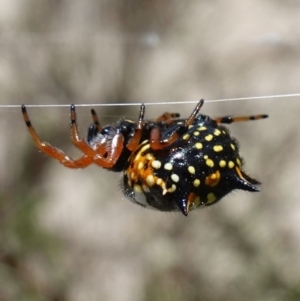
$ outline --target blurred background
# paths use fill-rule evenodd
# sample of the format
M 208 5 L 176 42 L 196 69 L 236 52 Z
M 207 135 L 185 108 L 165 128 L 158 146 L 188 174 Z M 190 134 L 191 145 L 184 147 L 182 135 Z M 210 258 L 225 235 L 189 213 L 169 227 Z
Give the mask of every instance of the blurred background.
M 40 153 L 34 145 L 21 116 L 20 108 L 0 108 L 0 301 L 71 301 L 94 300 L 131 301 L 232 300 L 295 301 L 300 299 L 300 188 L 299 184 L 300 168 L 299 98 L 271 99 L 206 103 L 202 112 L 214 116 L 268 113 L 270 119 L 230 125 L 230 130 L 240 143 L 246 171 L 263 183 L 260 193 L 233 192 L 213 207 L 193 212 L 187 218 L 178 213 L 163 213 L 142 209 L 125 200 L 119 187 L 121 175 L 92 166 L 82 170 L 71 170 Z M 300 92 L 300 2 L 295 0 L 278 1 L 264 0 L 241 1 L 235 0 L 222 1 L 192 0 L 187 1 L 129 0 L 0 0 L 0 104 L 61 104 L 180 101 L 260 96 Z M 69 108 L 27 108 L 31 120 L 41 138 L 62 149 L 75 158 L 81 155 L 70 142 L 69 125 Z M 102 125 L 114 123 L 123 116 L 135 120 L 138 115 L 138 107 L 96 107 Z M 146 119 L 154 118 L 166 111 L 177 111 L 187 117 L 194 108 L 192 104 L 147 106 Z M 90 107 L 77 109 L 80 134 L 84 137 L 91 122 Z

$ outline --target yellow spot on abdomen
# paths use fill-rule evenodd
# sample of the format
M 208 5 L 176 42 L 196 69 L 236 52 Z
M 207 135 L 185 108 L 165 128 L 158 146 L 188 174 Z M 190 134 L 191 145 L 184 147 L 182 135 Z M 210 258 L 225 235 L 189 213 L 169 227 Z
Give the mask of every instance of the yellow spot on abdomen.
M 194 132 L 193 133 L 194 136 L 199 136 L 200 132 L 199 134 L 199 131 L 196 131 Z
M 157 160 L 154 160 L 151 164 L 153 168 L 158 169 L 161 167 L 161 162 Z
M 226 161 L 224 160 L 220 160 L 219 165 L 221 168 L 227 167 L 226 166 Z
M 195 179 L 193 183 L 194 187 L 198 187 L 200 184 L 200 180 L 199 179 Z
M 214 162 L 210 159 L 207 159 L 206 161 L 206 165 L 212 168 L 214 166 Z
M 207 128 L 204 126 L 202 126 L 197 129 L 200 131 L 205 131 Z
M 137 184 L 135 184 L 134 187 L 134 191 L 137 193 L 142 193 L 143 191 L 141 186 Z
M 206 136 L 205 139 L 207 141 L 211 141 L 213 139 L 213 135 L 210 134 Z
M 195 147 L 198 149 L 202 149 L 203 146 L 201 142 L 200 144 L 199 142 L 195 144 Z
M 141 157 L 141 154 L 139 153 L 135 156 L 134 161 L 138 161 Z
M 154 158 L 153 154 L 149 153 L 146 155 L 146 159 L 151 160 L 155 159 Z
M 176 174 L 172 174 L 171 177 L 171 179 L 175 182 L 179 182 L 179 176 Z
M 214 135 L 217 136 L 219 136 L 221 133 L 221 131 L 217 129 L 214 131 Z
M 154 180 L 155 180 L 153 175 L 148 175 L 146 179 L 146 181 L 149 187 L 152 187 L 154 184 Z
M 143 162 L 139 162 L 138 165 L 138 169 L 140 170 L 144 168 L 144 166 Z
M 171 163 L 167 163 L 164 165 L 164 169 L 168 170 L 172 170 L 173 166 Z
M 150 144 L 149 143 L 145 145 L 140 149 L 140 152 L 145 152 L 146 150 L 150 148 Z
M 157 186 L 158 185 L 162 184 L 163 180 L 160 178 L 159 177 L 156 181 Z
M 195 174 L 195 168 L 193 166 L 189 166 L 188 169 L 189 173 L 194 174 Z
M 234 144 L 231 143 L 230 145 L 233 150 L 235 150 L 236 149 Z
M 235 165 L 233 161 L 229 161 L 228 163 L 228 167 L 231 168 L 233 168 Z
M 190 135 L 189 134 L 185 134 L 183 137 L 183 140 L 189 140 L 190 139 Z
M 200 197 L 198 196 L 196 196 L 193 202 L 193 204 L 195 208 L 199 207 L 200 203 Z
M 216 195 L 215 197 L 214 193 L 209 193 L 207 196 L 207 202 L 208 204 L 213 203 L 216 199 Z
M 223 146 L 219 145 L 215 145 L 213 148 L 213 149 L 215 152 L 219 152 L 223 150 Z

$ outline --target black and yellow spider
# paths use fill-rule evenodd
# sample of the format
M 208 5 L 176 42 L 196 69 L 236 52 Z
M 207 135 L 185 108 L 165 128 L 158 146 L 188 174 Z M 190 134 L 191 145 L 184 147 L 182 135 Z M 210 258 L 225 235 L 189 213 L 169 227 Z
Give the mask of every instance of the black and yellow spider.
M 82 151 L 83 155 L 75 160 L 69 157 L 62 151 L 46 142 L 42 142 L 36 133 L 30 122 L 25 105 L 22 105 L 22 113 L 29 131 L 37 147 L 44 153 L 70 168 L 84 168 L 93 163 L 112 171 L 119 172 L 123 171 L 122 189 L 125 196 L 131 201 L 144 207 L 154 208 L 161 211 L 180 211 L 187 216 L 190 211 L 201 206 L 208 206 L 214 204 L 231 191 L 235 189 L 250 191 L 259 191 L 256 185 L 260 183 L 247 175 L 243 170 L 243 161 L 240 156 L 238 145 L 235 139 L 231 137 L 226 127 L 220 124 L 266 118 L 268 115 L 262 115 L 235 117 L 224 117 L 214 118 L 198 113 L 205 100 L 200 100 L 190 116 L 186 119 L 181 119 L 178 113 L 165 113 L 154 121 L 144 120 L 145 106 L 141 104 L 138 122 L 123 119 L 115 125 L 102 127 L 94 110 L 91 110 L 93 121 L 88 130 L 87 140 L 80 138 L 77 130 L 75 106 L 71 104 L 71 138 L 74 145 Z

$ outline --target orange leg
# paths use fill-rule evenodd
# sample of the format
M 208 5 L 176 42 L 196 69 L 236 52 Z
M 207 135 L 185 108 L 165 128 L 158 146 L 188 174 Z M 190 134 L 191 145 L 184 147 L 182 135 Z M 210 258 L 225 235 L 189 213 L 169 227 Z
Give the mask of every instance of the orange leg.
M 155 150 L 162 149 L 170 145 L 180 137 L 176 131 L 167 138 L 169 139 L 163 140 L 161 138 L 161 132 L 159 128 L 157 127 L 152 130 L 150 134 L 150 144 L 152 149 Z M 183 126 L 187 127 L 193 123 L 199 112 L 204 103 L 204 99 L 201 99 L 193 111 L 190 117 L 185 121 L 185 125 Z
M 73 159 L 68 156 L 62 151 L 52 146 L 48 143 L 46 142 L 42 142 L 33 128 L 29 119 L 25 105 L 22 105 L 22 111 L 23 117 L 30 133 L 36 145 L 40 150 L 41 151 L 47 155 L 59 161 L 60 161 L 60 163 L 69 168 L 84 168 L 92 163 L 93 163 L 93 159 L 89 156 L 85 155 L 76 160 Z
M 102 128 L 101 124 L 99 122 L 98 117 L 94 109 L 91 109 L 91 113 L 93 121 L 97 128 L 98 132 L 101 132 Z
M 257 120 L 261 119 L 268 118 L 268 115 L 264 114 L 259 114 L 261 115 L 243 116 L 235 116 L 237 117 L 231 116 L 217 117 L 213 119 L 218 123 L 229 124 L 235 122 L 241 122 L 253 120 Z
M 88 156 L 92 158 L 93 162 L 102 167 L 107 168 L 111 168 L 115 164 L 119 157 L 123 149 L 124 137 L 120 132 L 117 132 L 107 144 L 107 139 L 103 142 L 102 140 L 101 144 L 97 145 L 93 148 L 83 139 L 79 137 L 79 135 L 76 120 L 76 114 L 75 107 L 72 103 L 71 108 L 71 137 L 73 144 Z
M 162 149 L 170 145 L 179 138 L 179 136 L 176 131 L 165 140 L 162 140 L 161 137 L 161 132 L 160 128 L 157 127 L 153 129 L 152 130 L 150 134 L 150 145 L 153 150 L 157 150 Z
M 180 114 L 178 113 L 171 113 L 167 112 L 165 113 L 156 119 L 156 122 L 171 122 L 175 119 L 180 117 Z

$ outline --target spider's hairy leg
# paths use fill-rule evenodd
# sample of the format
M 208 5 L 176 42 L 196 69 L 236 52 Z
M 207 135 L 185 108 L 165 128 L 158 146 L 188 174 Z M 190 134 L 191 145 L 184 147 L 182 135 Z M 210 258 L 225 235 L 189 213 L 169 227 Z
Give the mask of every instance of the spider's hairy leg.
M 91 114 L 93 121 L 93 123 L 89 126 L 88 131 L 87 138 L 87 142 L 89 143 L 102 131 L 102 127 L 98 119 L 97 113 L 96 113 L 94 109 L 91 109 Z
M 97 127 L 97 131 L 100 132 L 101 132 L 102 128 L 102 127 L 98 119 L 98 117 L 96 111 L 93 109 L 91 109 L 91 113 L 94 125 Z
M 111 139 L 107 139 L 108 137 L 93 147 L 89 144 L 83 139 L 79 137 L 78 129 L 76 121 L 76 113 L 75 106 L 73 103 L 70 108 L 71 112 L 70 116 L 71 120 L 71 137 L 73 144 L 83 152 L 87 156 L 91 158 L 92 162 L 102 167 L 107 168 L 111 168 L 115 164 L 119 157 L 121 153 L 123 148 L 124 138 L 122 134 L 118 131 L 116 133 Z
M 143 103 L 140 107 L 140 111 L 137 126 L 134 134 L 128 142 L 126 146 L 130 151 L 134 151 L 139 144 L 142 136 L 142 132 L 144 119 L 145 111 L 145 106 Z
M 192 113 L 190 117 L 186 120 L 185 125 L 185 126 L 189 127 L 187 126 L 191 125 L 197 116 L 200 110 L 204 103 L 204 101 L 205 100 L 201 99 L 196 106 Z
M 260 115 L 242 116 L 226 116 L 213 118 L 217 123 L 230 124 L 234 122 L 241 122 L 253 120 L 257 120 L 262 119 L 270 117 L 269 116 L 265 114 L 260 114 Z
M 161 131 L 159 127 L 156 127 L 151 131 L 150 136 L 150 144 L 152 149 L 155 150 L 162 149 L 170 145 L 179 138 L 178 132 L 176 131 L 170 135 L 167 139 L 163 140 L 162 141 L 161 135 Z M 191 115 L 187 120 L 186 118 L 185 125 L 183 126 L 187 127 L 191 125 L 193 123 L 199 112 L 204 103 L 204 99 L 201 99 L 196 106 Z
M 38 136 L 31 123 L 28 115 L 27 112 L 25 105 L 21 105 L 23 106 L 21 107 L 24 120 L 32 137 L 34 142 L 39 149 L 44 153 L 49 156 L 59 161 L 60 161 L 60 163 L 69 168 L 83 168 L 91 164 L 92 162 L 91 158 L 85 155 L 76 160 L 74 160 L 68 156 L 62 151 L 46 142 L 42 142 Z

